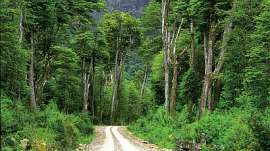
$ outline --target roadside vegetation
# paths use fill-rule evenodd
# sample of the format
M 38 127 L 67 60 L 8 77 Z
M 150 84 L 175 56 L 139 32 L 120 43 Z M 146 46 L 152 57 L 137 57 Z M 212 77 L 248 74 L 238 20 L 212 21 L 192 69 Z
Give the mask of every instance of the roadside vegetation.
M 91 121 L 86 113 L 71 114 L 67 114 L 61 113 L 55 104 L 51 103 L 41 108 L 39 112 L 34 113 L 29 111 L 21 102 L 13 103 L 8 99 L 1 99 L 1 150 L 5 151 L 14 150 L 22 150 L 29 149 L 41 151 L 52 150 L 75 150 L 80 143 L 88 144 L 94 136 L 93 131 L 93 126 Z

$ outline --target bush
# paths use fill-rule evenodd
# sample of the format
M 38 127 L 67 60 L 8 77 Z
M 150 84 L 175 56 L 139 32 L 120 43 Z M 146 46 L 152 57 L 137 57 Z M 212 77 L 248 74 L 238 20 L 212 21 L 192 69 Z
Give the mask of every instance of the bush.
M 249 124 L 254 111 L 253 110 L 234 108 L 227 112 L 223 112 L 215 111 L 211 113 L 207 113 L 201 119 L 191 123 L 189 123 L 187 108 L 186 107 L 173 118 L 168 116 L 163 108 L 160 108 L 154 112 L 143 118 L 139 119 L 128 127 L 134 134 L 143 139 L 147 140 L 152 143 L 156 144 L 161 147 L 170 148 L 175 148 L 176 141 L 185 142 L 194 142 L 202 144 L 203 151 L 225 151 L 229 150 L 234 151 L 248 151 L 259 150 L 260 146 L 257 138 L 254 132 Z M 262 125 L 268 126 L 267 119 L 263 119 L 264 123 Z M 266 118 L 268 117 L 264 116 Z
M 42 151 L 44 150 L 45 151 L 47 148 L 50 149 L 56 148 L 56 140 L 55 142 L 56 135 L 52 129 L 35 127 L 32 125 L 25 125 L 24 129 L 20 131 L 17 132 L 17 140 L 19 141 L 24 139 L 28 139 L 30 142 L 31 146 L 33 150 Z
M 220 136 L 220 137 L 217 141 L 218 144 L 223 146 L 225 151 L 226 150 L 239 151 L 245 151 L 243 150 L 249 151 L 247 150 L 252 151 L 257 150 L 259 147 L 258 142 L 253 133 L 251 128 L 246 124 L 240 121 L 234 122 L 235 124 L 232 125 L 229 129 L 225 131 L 224 135 Z
M 52 150 L 73 150 L 77 148 L 79 143 L 89 143 L 91 139 L 93 134 L 93 130 L 92 125 L 90 118 L 87 114 L 81 114 L 75 115 L 71 114 L 67 115 L 59 111 L 55 103 L 49 103 L 45 108 L 38 112 L 34 113 L 28 111 L 21 103 L 15 103 L 14 105 L 10 99 L 1 99 L 1 148 L 4 150 L 22 150 L 21 144 L 21 140 L 25 139 L 29 140 L 30 145 L 33 150 L 41 151 Z
M 257 113 L 252 120 L 252 125 L 258 139 L 262 148 L 265 150 L 270 150 L 270 141 L 269 143 L 270 137 L 270 107 L 269 107 L 262 113 Z
M 244 111 L 234 111 L 228 113 L 214 112 L 210 114 L 206 115 L 200 120 L 190 124 L 185 125 L 182 127 L 177 135 L 177 139 L 184 141 L 196 141 L 194 142 L 205 144 L 203 147 L 203 150 L 230 150 L 234 151 L 247 150 L 255 150 L 259 148 L 258 141 L 255 136 L 252 130 L 247 123 L 249 121 L 246 120 L 248 113 Z
M 162 107 L 151 113 L 147 116 L 144 118 L 139 119 L 128 127 L 134 134 L 143 139 L 147 140 L 152 143 L 156 144 L 161 147 L 168 148 L 174 148 L 175 145 L 177 129 L 188 121 L 188 114 L 186 108 L 181 112 L 174 118 L 170 117 L 166 112 L 163 107 Z
M 93 123 L 91 122 L 90 117 L 87 113 L 81 113 L 76 116 L 78 117 L 77 120 L 78 120 L 76 124 L 76 128 L 77 126 L 78 128 L 83 135 L 88 135 L 93 133 L 94 131 L 93 127 Z

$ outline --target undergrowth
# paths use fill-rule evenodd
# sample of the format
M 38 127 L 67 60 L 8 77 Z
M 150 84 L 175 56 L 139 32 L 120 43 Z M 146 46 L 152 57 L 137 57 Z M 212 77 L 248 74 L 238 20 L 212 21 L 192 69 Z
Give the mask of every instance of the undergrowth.
M 10 99 L 1 99 L 1 150 L 5 151 L 14 150 L 23 150 L 21 140 L 28 140 L 29 142 L 28 148 L 32 150 L 38 151 L 57 150 L 64 151 L 75 150 L 79 144 L 88 144 L 92 140 L 93 136 L 93 124 L 91 123 L 90 116 L 86 114 L 82 113 L 78 114 L 65 114 L 59 111 L 55 103 L 51 103 L 46 106 L 46 108 L 42 109 L 38 112 L 34 112 L 28 111 L 22 103 L 22 102 L 13 103 Z
M 187 110 L 186 107 L 174 117 L 168 116 L 163 108 L 160 108 L 153 112 L 152 112 L 147 116 L 139 119 L 127 128 L 137 136 L 150 142 L 156 144 L 162 148 L 175 148 L 178 141 L 187 142 L 192 142 L 201 143 L 203 151 L 243 151 L 254 151 L 268 148 L 270 143 L 265 140 L 269 138 L 269 125 L 267 124 L 269 120 L 269 109 L 266 109 L 265 114 L 259 117 L 263 118 L 256 118 L 258 113 L 256 111 L 245 109 L 234 108 L 228 111 L 216 111 L 207 114 L 199 120 L 189 121 Z M 257 131 L 259 127 L 261 131 Z

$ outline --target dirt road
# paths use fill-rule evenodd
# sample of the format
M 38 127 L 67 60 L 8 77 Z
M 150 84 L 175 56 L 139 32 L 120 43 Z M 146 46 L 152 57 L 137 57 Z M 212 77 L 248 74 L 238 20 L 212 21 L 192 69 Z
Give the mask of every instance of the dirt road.
M 97 127 L 96 128 L 96 137 L 94 141 L 89 145 L 88 145 L 86 150 L 89 151 L 161 151 L 154 145 L 149 144 L 144 141 L 142 141 L 133 136 L 132 135 L 131 133 L 127 131 L 125 127 L 117 126 L 99 126 Z

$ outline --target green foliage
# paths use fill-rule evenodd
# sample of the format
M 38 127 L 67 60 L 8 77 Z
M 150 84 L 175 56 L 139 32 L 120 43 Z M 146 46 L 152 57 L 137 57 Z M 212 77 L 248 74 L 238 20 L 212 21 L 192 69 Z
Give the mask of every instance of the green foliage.
M 270 110 L 269 108 L 270 107 L 266 108 L 264 112 L 255 112 L 253 117 L 251 121 L 251 124 L 256 136 L 257 137 L 261 147 L 266 150 L 269 150 L 270 148 L 270 144 L 268 140 L 270 139 Z
M 163 95 L 164 89 L 164 83 L 163 66 L 163 54 L 164 53 L 160 52 L 154 56 L 152 63 L 151 70 L 152 72 L 150 78 L 151 83 L 153 91 L 154 91 L 155 100 L 157 103 L 158 104 L 162 104 L 164 99 L 164 93 Z
M 270 70 L 268 61 L 270 57 L 269 48 L 269 39 L 264 35 L 269 33 L 269 1 L 262 1 L 262 9 L 259 15 L 255 19 L 255 31 L 250 35 L 252 39 L 251 42 L 251 47 L 247 51 L 245 55 L 247 59 L 247 63 L 244 71 L 244 75 L 243 86 L 244 90 L 242 96 L 243 97 L 254 98 L 246 101 L 248 103 L 258 108 L 264 108 L 269 106 L 269 95 L 270 91 L 269 84 L 270 86 L 269 70 Z M 244 100 L 243 98 L 239 100 Z
M 163 107 L 162 107 L 149 113 L 146 117 L 138 119 L 137 121 L 133 123 L 128 127 L 133 133 L 139 137 L 157 145 L 164 148 L 174 148 L 175 146 L 176 137 L 178 133 L 177 129 L 188 122 L 188 114 L 186 109 L 183 109 L 182 112 L 178 113 L 175 118 L 169 116 L 166 112 Z
M 28 90 L 27 87 L 25 79 L 24 81 L 24 76 L 27 72 L 27 64 L 28 54 L 26 50 L 22 48 L 19 42 L 20 38 L 17 26 L 19 23 L 19 12 L 16 8 L 15 2 L 11 1 L 0 1 L 0 18 L 1 22 L 0 27 L 0 58 L 1 70 L 0 68 L 1 76 L 0 86 L 1 90 L 1 95 L 5 94 L 11 97 L 18 99 L 22 99 L 26 94 Z
M 175 118 L 169 116 L 165 113 L 164 109 L 158 109 L 157 111 L 153 112 L 146 117 L 138 119 L 138 120 L 129 126 L 129 130 L 139 137 L 145 139 L 162 147 L 170 148 L 174 148 L 176 141 L 188 141 L 193 142 L 202 143 L 203 146 L 203 150 L 235 150 L 233 151 L 242 150 L 258 150 L 260 147 L 259 141 L 248 121 L 252 118 L 250 110 L 240 110 L 236 108 L 226 113 L 222 112 L 216 112 L 210 113 L 206 115 L 201 119 L 192 123 L 189 123 L 189 118 L 187 108 L 184 108 L 181 112 L 177 114 Z M 263 136 L 267 135 L 265 132 Z M 263 121 L 267 121 L 265 118 Z
M 142 43 L 138 53 L 143 59 L 143 62 L 147 65 L 152 61 L 155 56 L 154 54 L 158 53 L 161 49 L 162 48 L 161 35 L 161 28 L 160 21 L 161 23 L 160 12 L 160 3 L 156 2 L 155 0 L 151 0 L 147 6 L 146 6 L 142 15 L 139 19 L 140 21 L 140 27 L 142 34 Z
M 51 78 L 48 82 L 48 90 L 47 95 L 51 94 L 55 94 L 54 95 L 52 99 L 56 101 L 59 107 L 60 107 L 66 112 L 72 112 L 77 111 L 81 108 L 81 104 L 76 101 L 80 99 L 80 80 L 77 73 L 79 69 L 78 62 L 79 62 L 79 58 L 75 52 L 71 49 L 69 48 L 56 46 L 54 48 L 57 53 L 57 56 L 55 56 L 55 60 L 53 66 L 55 70 L 52 74 Z M 65 76 L 68 75 L 70 76 Z
M 200 94 L 200 90 L 198 88 L 202 87 L 201 86 L 199 78 L 199 75 L 193 70 L 195 69 L 190 69 L 186 72 L 185 72 L 183 76 L 179 85 L 179 99 L 183 101 L 188 102 L 190 101 L 196 103 Z
M 212 113 L 205 116 L 200 120 L 182 127 L 177 135 L 177 139 L 182 140 L 186 140 L 200 142 L 205 142 L 204 150 L 214 150 L 218 148 L 221 150 L 256 150 L 259 146 L 258 141 L 254 134 L 254 133 L 246 121 L 246 116 L 249 112 L 241 112 L 237 111 L 230 113 L 225 113 L 227 114 L 216 112 Z M 186 133 L 188 131 L 191 133 Z
M 92 125 L 90 118 L 87 114 L 73 115 L 67 115 L 59 111 L 56 104 L 52 103 L 48 104 L 46 108 L 37 113 L 32 113 L 25 109 L 25 107 L 20 103 L 13 104 L 11 100 L 2 98 L 1 101 L 1 112 L 4 112 L 1 115 L 1 134 L 3 139 L 1 139 L 1 147 L 17 149 L 21 149 L 20 141 L 27 138 L 30 142 L 32 149 L 41 151 L 46 150 L 72 150 L 78 147 L 78 143 L 89 143 L 93 134 L 93 130 Z
M 236 123 L 231 127 L 230 127 L 224 135 L 219 141 L 219 144 L 224 144 L 224 150 L 228 150 L 229 149 L 237 151 L 240 150 L 257 150 L 259 146 L 258 144 L 258 140 L 256 139 L 252 130 L 248 125 L 240 122 L 241 123 Z
M 247 44 L 249 40 L 247 37 L 247 32 L 245 28 L 243 29 L 238 28 L 234 30 L 230 47 L 228 48 L 231 53 L 227 54 L 225 63 L 224 67 L 224 71 L 222 75 L 221 74 L 221 79 L 224 84 L 221 94 L 220 99 L 218 106 L 220 108 L 227 109 L 235 105 L 240 105 L 236 103 L 236 99 L 241 93 L 241 87 L 243 87 L 244 68 L 243 67 L 246 63 L 246 59 L 244 55 L 245 54 L 245 50 L 249 48 L 249 45 Z M 241 41 L 244 45 L 238 45 Z
M 106 13 L 102 19 L 100 26 L 101 30 L 105 32 L 106 38 L 107 41 L 110 47 L 115 51 L 118 49 L 124 52 L 128 49 L 132 49 L 137 47 L 140 42 L 140 32 L 138 28 L 139 23 L 138 22 L 138 21 L 127 13 L 119 12 L 115 12 L 111 13 Z
M 138 136 L 149 141 L 150 143 L 154 143 L 162 147 L 171 148 L 174 146 L 172 139 L 170 136 L 173 132 L 173 128 L 171 124 L 173 123 L 172 118 L 171 120 L 169 116 L 166 116 L 166 112 L 164 109 L 160 108 L 161 109 L 158 109 L 156 113 L 151 113 L 146 117 L 138 120 L 130 126 L 129 125 L 129 130 L 130 130 Z

